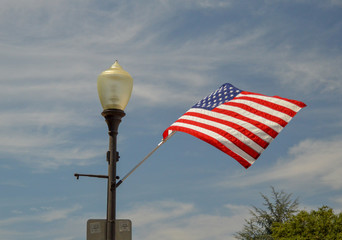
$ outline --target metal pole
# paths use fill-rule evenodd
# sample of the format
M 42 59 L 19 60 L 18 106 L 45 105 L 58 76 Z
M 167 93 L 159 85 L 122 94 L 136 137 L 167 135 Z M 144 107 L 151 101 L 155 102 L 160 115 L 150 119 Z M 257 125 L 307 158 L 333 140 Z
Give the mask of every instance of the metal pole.
M 117 146 L 117 142 L 118 128 L 121 121 L 121 118 L 125 116 L 124 111 L 117 109 L 111 109 L 102 111 L 102 116 L 104 116 L 108 126 L 109 142 L 109 149 L 108 170 L 108 174 L 107 197 L 107 235 L 106 240 L 115 240 L 115 231 L 116 209 L 116 164 L 118 160 Z
M 175 131 L 173 131 L 167 138 L 162 140 L 150 153 L 146 155 L 144 159 L 142 160 L 129 172 L 119 181 L 118 182 L 116 185 L 116 187 L 120 186 L 122 183 L 122 182 L 126 180 L 126 178 L 127 178 L 145 161 L 162 145 L 177 132 Z

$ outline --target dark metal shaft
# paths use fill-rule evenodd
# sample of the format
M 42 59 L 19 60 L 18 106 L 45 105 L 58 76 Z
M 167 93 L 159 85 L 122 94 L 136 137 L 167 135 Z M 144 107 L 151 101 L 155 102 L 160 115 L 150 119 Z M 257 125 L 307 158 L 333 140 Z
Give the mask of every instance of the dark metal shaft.
M 115 231 L 116 209 L 116 164 L 118 160 L 117 147 L 117 142 L 118 128 L 121 121 L 121 118 L 125 116 L 124 111 L 117 109 L 108 109 L 110 110 L 105 110 L 101 113 L 105 118 L 108 126 L 109 142 L 109 152 L 108 171 L 108 175 L 107 198 L 107 240 L 115 240 Z
M 109 177 L 105 175 L 101 175 L 87 174 L 83 174 L 75 173 L 74 176 L 78 179 L 80 178 L 78 177 L 84 176 L 82 177 L 87 177 L 102 178 L 107 178 Z

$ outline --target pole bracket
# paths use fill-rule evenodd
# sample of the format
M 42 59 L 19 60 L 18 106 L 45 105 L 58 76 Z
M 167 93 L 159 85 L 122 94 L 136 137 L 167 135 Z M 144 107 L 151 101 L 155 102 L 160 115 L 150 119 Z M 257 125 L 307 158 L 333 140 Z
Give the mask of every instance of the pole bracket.
M 87 174 L 83 174 L 75 173 L 74 175 L 77 179 L 78 180 L 80 176 L 85 177 L 91 177 L 100 178 L 104 178 L 108 179 L 108 176 L 106 175 L 101 175 Z

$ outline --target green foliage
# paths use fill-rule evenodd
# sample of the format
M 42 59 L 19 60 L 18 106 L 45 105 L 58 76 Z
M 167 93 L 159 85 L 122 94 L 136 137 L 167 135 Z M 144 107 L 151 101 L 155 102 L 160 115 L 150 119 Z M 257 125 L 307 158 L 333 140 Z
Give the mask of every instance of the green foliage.
M 295 216 L 291 217 L 288 221 L 284 222 L 278 222 L 273 224 L 272 231 L 272 236 L 274 239 L 285 240 L 291 239 L 302 240 L 342 240 L 342 213 L 337 214 L 335 215 L 332 209 L 326 206 L 324 206 L 315 211 L 311 211 L 310 213 L 306 211 L 301 211 Z
M 271 187 L 271 198 L 267 197 L 266 195 L 262 194 L 261 195 L 264 200 L 263 206 L 267 209 L 256 208 L 258 207 L 253 206 L 253 210 L 249 210 L 252 216 L 249 220 L 245 220 L 246 222 L 242 230 L 236 233 L 235 236 L 236 239 L 245 240 L 273 240 L 272 233 L 272 225 L 276 222 L 283 223 L 287 221 L 297 212 L 298 206 L 298 199 L 292 200 L 292 194 L 288 194 L 282 191 L 280 192 L 275 191 L 274 187 Z

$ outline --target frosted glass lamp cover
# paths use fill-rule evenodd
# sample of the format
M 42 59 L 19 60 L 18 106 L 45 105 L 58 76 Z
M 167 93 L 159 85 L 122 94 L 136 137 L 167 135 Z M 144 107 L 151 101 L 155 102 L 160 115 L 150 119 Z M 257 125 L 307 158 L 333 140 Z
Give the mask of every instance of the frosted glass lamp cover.
M 133 86 L 133 79 L 130 74 L 123 69 L 116 60 L 115 63 L 108 69 L 102 72 L 98 77 L 97 81 L 97 85 L 98 93 L 103 110 L 113 109 L 117 109 L 124 110 L 127 105 L 130 98 Z

